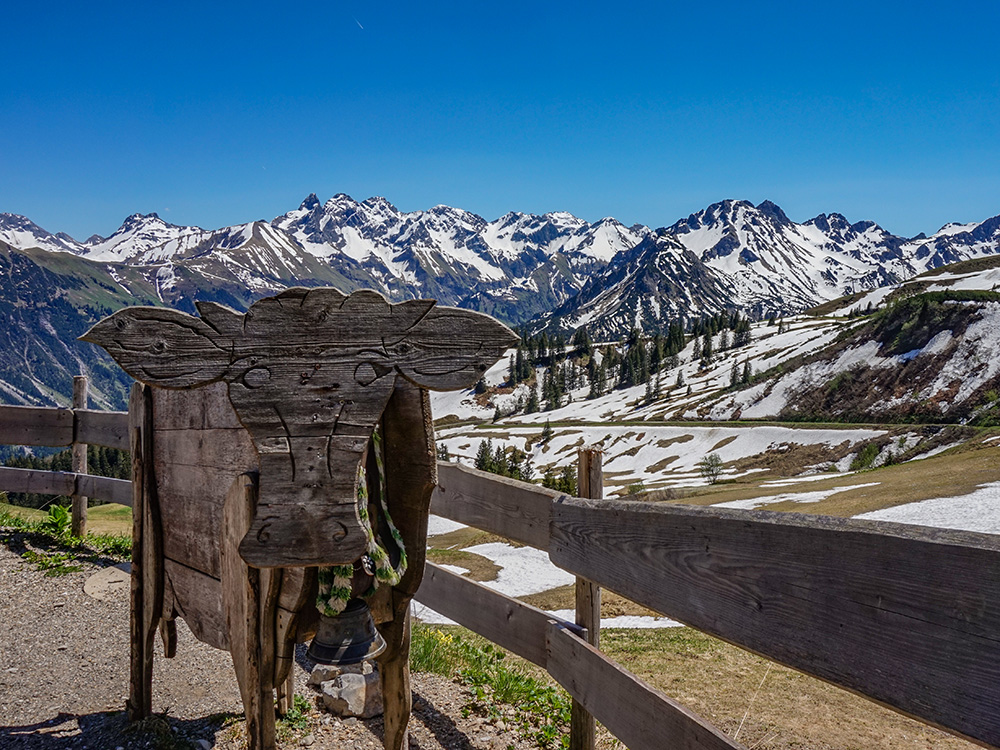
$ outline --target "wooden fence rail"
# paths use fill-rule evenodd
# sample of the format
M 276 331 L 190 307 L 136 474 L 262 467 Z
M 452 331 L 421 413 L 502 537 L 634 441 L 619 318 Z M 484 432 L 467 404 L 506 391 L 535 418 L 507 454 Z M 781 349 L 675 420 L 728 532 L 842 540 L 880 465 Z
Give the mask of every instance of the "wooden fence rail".
M 87 409 L 87 379 L 82 375 L 74 379 L 74 409 L 0 405 L 0 445 L 19 445 L 52 447 L 73 446 L 73 472 L 57 472 L 0 467 L 0 491 L 63 495 L 72 497 L 72 533 L 81 537 L 86 533 L 87 503 L 90 498 L 132 506 L 132 482 L 87 474 L 87 446 L 93 444 L 129 451 L 129 412 L 108 412 Z
M 127 506 L 132 506 L 132 496 L 131 481 L 80 473 L 36 470 L 7 467 L 0 467 L 0 491 L 71 496 L 75 494 Z
M 98 445 L 129 451 L 128 428 L 128 413 L 78 409 L 0 405 L 0 445 L 18 445 L 56 447 L 71 446 L 74 442 Z

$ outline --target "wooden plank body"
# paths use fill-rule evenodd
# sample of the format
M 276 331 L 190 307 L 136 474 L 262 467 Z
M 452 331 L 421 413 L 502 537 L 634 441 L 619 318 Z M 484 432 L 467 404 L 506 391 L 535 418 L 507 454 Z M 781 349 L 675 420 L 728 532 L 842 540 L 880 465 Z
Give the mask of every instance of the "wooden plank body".
M 738 750 L 744 747 L 683 706 L 618 665 L 577 635 L 555 622 L 550 622 L 548 629 L 548 671 L 587 711 L 598 719 L 630 750 L 661 750 L 665 748 L 680 750 Z
M 553 507 L 552 562 L 595 581 L 643 605 L 767 657 L 984 744 L 1000 746 L 1000 545 L 997 536 L 885 523 L 783 513 L 563 499 Z
M 431 512 L 471 526 L 492 532 L 518 542 L 544 550 L 549 547 L 549 527 L 552 502 L 563 495 L 557 491 L 484 472 L 453 463 L 438 462 L 438 485 L 431 498 Z
M 157 480 L 160 509 L 165 519 L 164 552 L 166 557 L 221 581 L 219 548 L 223 504 L 230 487 L 239 475 L 258 470 L 257 456 L 249 435 L 240 424 L 229 402 L 225 384 L 216 384 L 196 390 L 175 391 L 153 388 L 153 459 Z M 184 612 L 193 613 L 198 604 L 193 601 L 184 601 Z

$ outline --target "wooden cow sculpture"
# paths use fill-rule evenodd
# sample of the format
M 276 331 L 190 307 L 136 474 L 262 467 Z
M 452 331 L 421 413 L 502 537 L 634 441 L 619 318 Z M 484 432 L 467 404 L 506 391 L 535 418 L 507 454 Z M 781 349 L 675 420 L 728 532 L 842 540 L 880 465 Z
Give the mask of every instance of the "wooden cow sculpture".
M 332 288 L 293 289 L 254 303 L 244 315 L 214 303 L 196 303 L 201 318 L 164 308 L 125 308 L 95 325 L 82 339 L 104 346 L 127 372 L 146 385 L 133 391 L 134 540 L 131 716 L 138 719 L 151 711 L 152 641 L 159 625 L 166 655 L 172 655 L 175 617 L 184 618 L 197 638 L 232 653 L 245 708 L 251 748 L 274 747 L 273 688 L 278 687 L 279 705 L 290 700 L 289 680 L 295 643 L 311 637 L 315 628 L 316 566 L 351 564 L 362 556 L 369 538 L 360 520 L 356 489 L 360 468 L 369 460 L 372 431 L 382 425 L 386 501 L 410 556 L 410 568 L 396 586 L 380 589 L 371 603 L 380 632 L 389 646 L 380 658 L 386 708 L 385 747 L 404 748 L 410 701 L 407 669 L 410 601 L 422 574 L 429 497 L 437 477 L 427 389 L 448 390 L 472 386 L 517 338 L 510 330 L 486 315 L 419 300 L 391 304 L 375 292 L 361 291 L 348 296 Z

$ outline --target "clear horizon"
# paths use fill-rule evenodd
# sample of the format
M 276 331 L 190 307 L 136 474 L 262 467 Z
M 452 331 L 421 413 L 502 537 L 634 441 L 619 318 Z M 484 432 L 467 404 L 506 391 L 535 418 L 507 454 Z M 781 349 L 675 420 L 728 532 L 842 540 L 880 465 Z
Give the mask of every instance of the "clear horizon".
M 447 204 L 493 219 L 511 210 L 537 214 L 564 210 L 592 222 L 609 215 L 628 225 L 667 226 L 722 199 L 771 200 L 799 223 L 820 213 L 841 213 L 853 222 L 871 219 L 896 236 L 931 234 L 948 222 L 978 222 L 1000 213 L 1000 73 L 992 35 L 1000 20 L 1000 7 L 960 0 L 944 8 L 935 3 L 841 3 L 835 9 L 783 2 L 754 6 L 729 1 L 715 4 L 709 13 L 687 4 L 511 4 L 500 10 L 457 3 L 341 5 L 288 13 L 259 3 L 172 6 L 21 4 L 7 10 L 8 35 L 0 55 L 6 73 L 0 129 L 0 212 L 23 214 L 50 232 L 65 232 L 78 239 L 113 233 L 129 214 L 154 212 L 170 223 L 214 228 L 274 217 L 296 207 L 306 195 L 384 196 L 404 212 Z

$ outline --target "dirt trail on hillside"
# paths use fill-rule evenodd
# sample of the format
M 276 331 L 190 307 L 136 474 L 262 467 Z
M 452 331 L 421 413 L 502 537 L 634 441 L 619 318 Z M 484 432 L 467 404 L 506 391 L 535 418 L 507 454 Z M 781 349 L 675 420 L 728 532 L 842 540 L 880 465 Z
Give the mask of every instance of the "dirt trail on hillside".
M 102 566 L 83 563 L 83 570 L 60 577 L 47 577 L 20 556 L 32 547 L 29 536 L 0 528 L 0 748 L 7 750 L 136 750 L 140 748 L 216 748 L 228 750 L 244 747 L 242 707 L 229 654 L 196 641 L 183 623 L 179 621 L 177 658 L 164 659 L 158 642 L 154 671 L 153 710 L 167 719 L 154 719 L 143 732 L 127 724 L 123 710 L 128 690 L 129 616 L 128 589 L 123 585 L 105 602 L 84 594 L 84 583 Z M 470 700 L 466 689 L 437 675 L 413 674 L 415 698 L 410 747 L 425 750 L 521 750 L 535 746 L 474 716 L 463 718 L 461 708 Z M 315 709 L 308 713 L 309 727 L 278 744 L 283 748 L 376 750 L 381 747 L 381 719 L 343 721 Z M 310 698 L 315 694 L 306 685 L 307 672 L 296 665 L 296 693 Z

